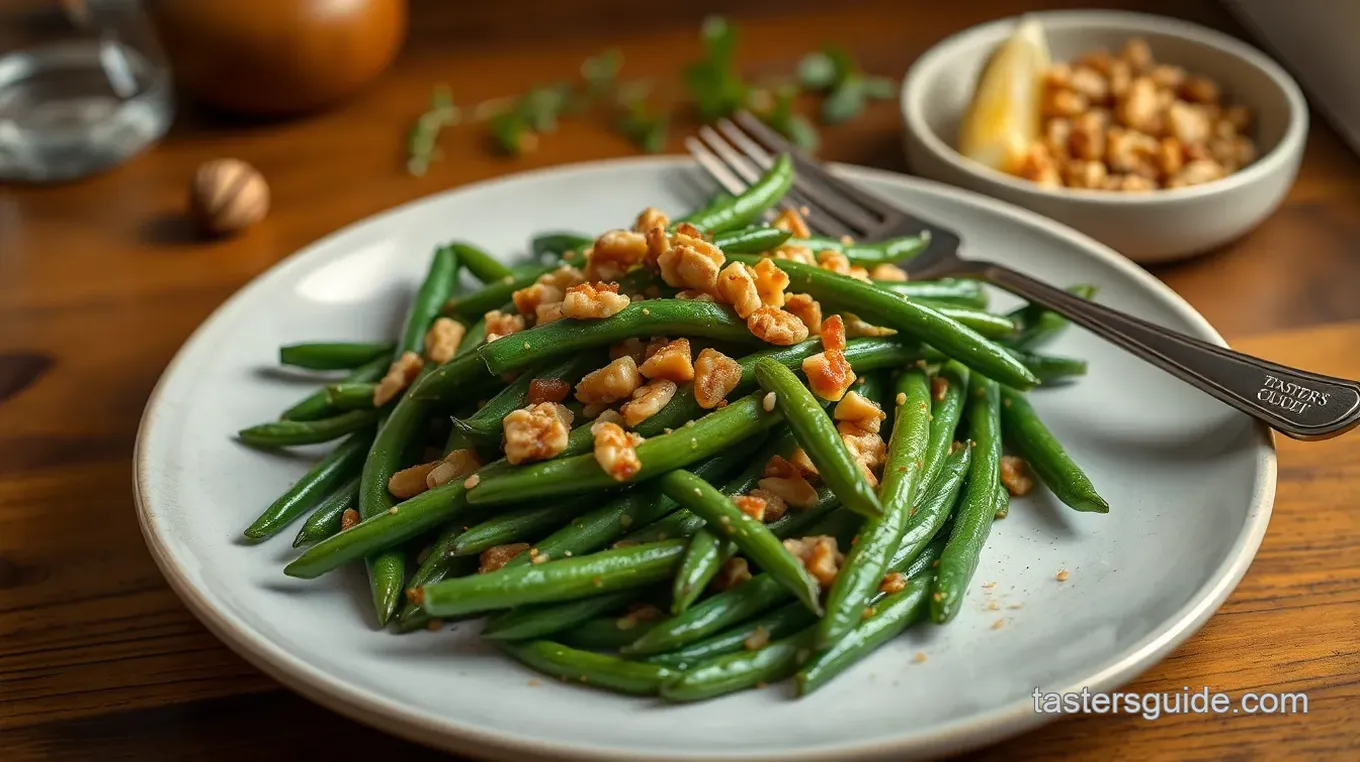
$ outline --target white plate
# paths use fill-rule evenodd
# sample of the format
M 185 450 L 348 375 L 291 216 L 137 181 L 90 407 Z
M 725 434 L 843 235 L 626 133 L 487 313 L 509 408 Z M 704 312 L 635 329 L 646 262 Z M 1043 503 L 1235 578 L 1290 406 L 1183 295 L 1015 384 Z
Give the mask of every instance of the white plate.
M 1055 718 L 1034 713 L 1031 692 L 1115 688 L 1151 666 L 1206 622 L 1244 574 L 1267 527 L 1277 471 L 1270 435 L 1245 417 L 1085 333 L 1069 330 L 1051 351 L 1090 358 L 1091 374 L 1076 385 L 1034 393 L 1035 406 L 1108 498 L 1113 510 L 1106 516 L 1073 513 L 1041 491 L 1014 503 L 1007 519 L 996 524 L 963 611 L 953 624 L 912 630 L 809 698 L 794 701 L 783 685 L 689 706 L 672 706 L 541 680 L 478 643 L 476 623 L 400 637 L 373 629 L 362 572 L 351 568 L 312 582 L 289 579 L 279 571 L 293 553 L 290 531 L 259 547 L 240 543 L 239 533 L 259 511 L 303 472 L 309 459 L 255 452 L 232 441 L 236 429 L 271 417 L 311 388 L 271 374 L 279 344 L 312 339 L 383 339 L 393 333 L 433 246 L 454 236 L 498 251 L 521 251 L 530 233 L 552 229 L 600 230 L 628 224 L 644 204 L 678 213 L 699 199 L 689 163 L 666 158 L 595 163 L 518 175 L 434 196 L 348 227 L 277 265 L 230 299 L 193 336 L 168 368 L 148 404 L 138 438 L 135 479 L 143 531 L 153 555 L 178 594 L 219 638 L 263 670 L 313 700 L 377 727 L 447 749 L 499 757 L 646 759 L 904 759 L 980 746 Z M 972 194 L 884 172 L 846 167 L 845 174 L 921 213 L 965 232 L 968 247 L 1058 283 L 1096 282 L 1103 302 L 1207 340 L 1222 342 L 1207 322 L 1169 289 L 1109 249 L 1036 215 Z

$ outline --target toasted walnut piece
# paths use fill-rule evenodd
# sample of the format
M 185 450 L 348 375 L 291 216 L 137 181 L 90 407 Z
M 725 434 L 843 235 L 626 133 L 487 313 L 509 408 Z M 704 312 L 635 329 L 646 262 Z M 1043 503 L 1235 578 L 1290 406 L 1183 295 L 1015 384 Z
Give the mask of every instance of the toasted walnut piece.
M 1066 88 L 1070 86 L 1073 71 L 1073 67 L 1069 63 L 1059 62 L 1051 65 L 1043 72 L 1041 82 L 1044 87 L 1049 88 Z
M 619 312 L 629 305 L 630 297 L 618 293 L 619 286 L 617 282 L 605 283 L 584 283 L 568 289 L 562 301 L 562 313 L 564 317 L 581 320 L 595 320 L 608 318 Z
M 1108 102 L 1111 94 L 1108 80 L 1106 76 L 1093 68 L 1086 66 L 1079 66 L 1072 69 L 1069 81 L 1067 85 L 1071 90 L 1087 99 L 1088 103 L 1098 104 Z
M 883 465 L 886 458 L 886 444 L 879 434 L 862 430 L 852 424 L 841 423 L 837 427 L 842 439 L 854 457 L 872 471 Z
M 611 361 L 616 360 L 624 356 L 631 356 L 634 360 L 635 364 L 641 365 L 645 360 L 644 349 L 645 346 L 640 338 L 629 338 L 609 346 L 609 354 Z
M 479 557 L 479 566 L 478 573 L 483 574 L 495 571 L 503 567 L 517 556 L 529 549 L 529 543 L 515 543 L 503 545 L 494 546 L 482 552 Z
M 781 497 L 767 490 L 756 488 L 747 493 L 749 497 L 764 501 L 762 520 L 767 524 L 777 521 L 787 513 L 789 506 Z
M 545 325 L 563 318 L 563 302 L 554 302 L 552 303 L 538 305 L 535 310 L 535 325 Z
M 815 465 L 811 461 L 805 450 L 801 447 L 795 447 L 788 460 L 797 468 L 799 473 L 808 478 L 820 475 Z
M 810 248 L 805 246 L 785 244 L 774 251 L 773 258 L 794 261 L 810 265 L 815 265 L 816 263 L 813 253 Z
M 506 460 L 512 464 L 539 461 L 554 457 L 566 449 L 571 424 L 574 419 L 573 413 L 563 405 L 550 402 L 542 402 L 513 411 L 503 419 Z
M 1154 175 L 1153 159 L 1160 145 L 1156 138 L 1141 132 L 1120 128 L 1111 128 L 1106 133 L 1106 161 L 1110 170 L 1120 173 L 1141 173 L 1145 169 L 1151 169 Z
M 1166 137 L 1160 141 L 1156 158 L 1157 168 L 1163 178 L 1174 176 L 1184 164 L 1185 157 L 1182 143 L 1176 137 Z
M 939 401 L 943 401 L 950 386 L 949 379 L 939 376 L 934 376 L 931 382 L 931 395 L 934 400 Z
M 1105 125 L 1101 120 L 1088 113 L 1074 120 L 1068 144 L 1072 156 L 1079 159 L 1090 161 L 1097 161 L 1103 158 L 1106 146 Z
M 1167 128 L 1168 132 L 1183 144 L 1198 144 L 1206 141 L 1211 137 L 1213 125 L 1203 108 L 1188 103 L 1176 102 L 1171 105 L 1166 114 Z
M 799 471 L 790 464 L 791 474 L 779 476 L 765 476 L 758 481 L 759 489 L 780 498 L 788 505 L 800 508 L 808 508 L 814 506 L 818 501 L 818 495 L 816 490 Z
M 658 209 L 652 207 L 648 207 L 641 212 L 638 216 L 633 227 L 634 231 L 642 233 L 654 228 L 665 228 L 669 226 L 669 219 L 666 214 Z
M 411 498 L 427 490 L 427 477 L 439 463 L 435 462 L 416 465 L 397 471 L 388 479 L 388 492 L 394 497 L 401 499 Z
M 652 336 L 645 345 L 642 357 L 639 363 L 644 362 L 649 359 L 663 348 L 672 340 L 665 336 Z
M 1149 77 L 1139 77 L 1134 79 L 1124 97 L 1117 104 L 1116 115 L 1121 125 L 1143 132 L 1151 134 L 1159 131 L 1161 124 L 1161 116 L 1158 106 L 1157 85 Z
M 604 472 L 617 481 L 626 481 L 636 475 L 641 468 L 641 463 L 634 448 L 644 440 L 639 435 L 626 431 L 616 423 L 608 422 L 596 422 L 591 428 L 594 444 L 594 458 Z
M 632 357 L 626 355 L 613 361 L 603 368 L 592 372 L 583 377 L 576 385 L 575 398 L 585 404 L 603 404 L 607 405 L 628 397 L 641 383 L 641 377 L 636 364 Z
M 1090 104 L 1087 97 L 1069 89 L 1051 87 L 1045 89 L 1042 95 L 1040 107 L 1043 117 L 1073 117 L 1083 112 L 1089 108 Z
M 735 556 L 726 561 L 715 575 L 710 584 L 710 589 L 715 592 L 722 592 L 734 588 L 752 578 L 747 561 L 743 557 Z
M 564 380 L 551 378 L 535 378 L 530 381 L 527 397 L 527 401 L 531 404 L 546 402 L 560 402 L 568 396 L 571 390 L 570 384 Z
M 1219 87 L 1214 81 L 1202 76 L 1192 76 L 1187 78 L 1179 85 L 1178 94 L 1184 99 L 1195 103 L 1206 104 L 1218 104 L 1220 96 Z
M 678 291 L 674 298 L 682 300 L 710 302 L 710 303 L 718 301 L 713 294 L 703 291 L 691 289 Z
M 433 489 L 473 473 L 483 465 L 481 460 L 474 449 L 468 448 L 461 448 L 450 451 L 443 460 L 437 463 L 434 469 L 427 475 L 427 487 Z
M 420 356 L 413 352 L 407 351 L 392 363 L 384 377 L 375 385 L 373 402 L 375 407 L 381 407 L 396 397 L 399 393 L 413 382 L 423 367 L 424 363 Z
M 347 530 L 360 523 L 361 517 L 358 511 L 352 508 L 348 508 L 343 511 L 341 518 L 341 531 Z
M 540 282 L 536 282 L 524 288 L 512 292 L 512 300 L 519 313 L 527 317 L 536 315 L 538 308 L 542 305 L 562 302 L 564 294 L 563 290 Z
M 1102 189 L 1107 175 L 1107 170 L 1105 164 L 1099 161 L 1070 161 L 1064 169 L 1064 176 L 1065 184 L 1069 187 L 1087 189 Z
M 906 588 L 908 577 L 904 574 L 900 572 L 890 572 L 883 577 L 879 587 L 879 591 L 885 594 L 891 594 L 899 592 Z
M 1187 164 L 1173 177 L 1165 184 L 1169 188 L 1186 187 L 1201 184 L 1222 178 L 1225 174 L 1223 167 L 1216 161 L 1212 159 L 1203 159 L 1193 161 Z
M 1028 475 L 1029 468 L 1025 460 L 1019 457 L 1007 455 L 1003 455 L 1000 464 L 1000 481 L 1010 494 L 1016 496 L 1022 496 L 1028 494 L 1034 486 L 1034 480 Z
M 525 330 L 525 322 L 523 317 L 519 315 L 504 313 L 498 310 L 494 310 L 484 314 L 485 334 L 486 344 L 521 331 Z
M 677 231 L 672 237 L 668 248 L 657 257 L 663 281 L 673 287 L 710 293 L 715 289 L 719 272 L 726 258 L 719 248 L 696 233 L 692 235 Z
M 739 384 L 742 374 L 741 365 L 733 359 L 712 348 L 705 348 L 699 354 L 695 362 L 694 374 L 694 392 L 696 400 L 702 409 L 713 409 Z
M 1141 72 L 1149 70 L 1153 66 L 1154 62 L 1150 48 L 1144 39 L 1136 37 L 1128 40 L 1125 44 L 1120 54 L 1120 58 L 1127 63 L 1136 71 Z
M 466 328 L 461 323 L 446 317 L 440 317 L 435 319 L 424 337 L 424 349 L 426 358 L 431 362 L 440 365 L 445 363 L 452 359 L 466 333 Z
M 801 476 L 803 472 L 789 459 L 785 458 L 781 455 L 775 454 L 767 462 L 762 471 L 762 476 L 767 477 L 787 477 L 791 478 Z
M 1209 149 L 1211 157 L 1222 165 L 1226 172 L 1234 171 L 1252 162 L 1256 155 L 1255 144 L 1248 138 L 1241 136 L 1235 136 L 1228 139 L 1220 139 L 1210 140 Z
M 786 296 L 785 310 L 797 316 L 808 329 L 810 334 L 815 335 L 820 333 L 822 321 L 822 313 L 820 304 L 808 294 L 794 293 Z
M 770 643 L 771 637 L 769 632 L 764 626 L 757 626 L 747 638 L 743 641 L 743 645 L 746 650 L 753 651 L 762 649 Z
M 1108 77 L 1112 65 L 1115 61 L 1108 50 L 1101 48 L 1087 51 L 1074 58 L 1071 65 L 1090 68 Z
M 584 274 L 587 280 L 605 282 L 618 280 L 633 267 L 644 262 L 648 254 L 648 240 L 643 234 L 624 230 L 611 230 L 600 236 L 593 245 L 588 255 Z
M 751 268 L 740 262 L 732 262 L 720 272 L 716 286 L 718 294 L 722 300 L 732 305 L 734 310 L 740 318 L 745 319 L 757 309 L 763 306 Z
M 1063 117 L 1055 117 L 1044 120 L 1042 138 L 1042 143 L 1051 155 L 1061 157 L 1067 154 L 1073 128 L 1074 120 Z
M 843 275 L 849 275 L 851 268 L 851 264 L 849 260 L 843 253 L 832 250 L 826 250 L 817 253 L 817 262 L 820 268 L 835 273 Z
M 906 271 L 896 265 L 889 263 L 882 263 L 874 266 L 875 267 L 869 272 L 871 279 L 875 280 L 897 282 L 905 282 L 909 279 Z
M 691 359 L 691 348 L 688 339 L 680 338 L 666 343 L 650 354 L 639 368 L 641 375 L 651 380 L 665 379 L 679 383 L 687 382 L 694 379 L 695 369 Z
M 1148 71 L 1148 76 L 1159 88 L 1174 91 L 1182 86 L 1187 81 L 1187 72 L 1183 67 L 1166 64 L 1157 64 Z
M 790 346 L 805 340 L 809 334 L 807 328 L 795 315 L 774 307 L 762 307 L 750 315 L 746 321 L 749 332 L 767 343 L 783 346 Z
M 886 419 L 886 414 L 878 405 L 855 391 L 850 391 L 839 401 L 834 409 L 833 417 L 835 421 L 853 423 L 862 431 L 876 433 L 880 430 L 882 421 Z
M 857 377 L 841 350 L 828 350 L 810 356 L 803 360 L 801 367 L 808 380 L 809 388 L 820 398 L 830 401 L 839 401 Z
M 568 265 L 563 265 L 539 277 L 536 282 L 555 289 L 563 293 L 570 288 L 585 282 L 585 277 L 581 269 Z
M 651 621 L 661 618 L 664 614 L 657 606 L 650 604 L 631 605 L 627 613 L 615 621 L 615 626 L 621 630 L 630 630 L 636 627 L 640 622 Z
M 734 505 L 745 514 L 759 521 L 764 521 L 767 502 L 765 499 L 758 496 L 748 495 L 739 495 L 731 498 Z
M 783 209 L 776 217 L 772 223 L 773 227 L 791 232 L 792 237 L 805 239 L 811 236 L 811 231 L 800 213 L 792 209 Z
M 1056 163 L 1052 154 L 1046 145 L 1041 142 L 1035 142 L 1028 147 L 1017 168 L 1015 173 L 1019 176 L 1046 187 L 1056 187 L 1061 185 L 1061 177 Z
M 1105 189 L 1127 192 L 1147 192 L 1158 189 L 1156 181 L 1142 175 L 1128 174 L 1115 174 L 1108 177 L 1106 182 Z
M 834 350 L 843 351 L 846 347 L 846 337 L 845 322 L 842 316 L 833 314 L 825 319 L 819 332 L 821 343 L 825 350 Z
M 674 396 L 677 390 L 676 382 L 663 378 L 658 378 L 645 385 L 641 386 L 633 392 L 631 401 L 623 405 L 620 410 L 625 422 L 630 428 L 635 427 L 661 410 Z
M 785 296 L 784 292 L 790 282 L 789 276 L 784 272 L 770 259 L 761 259 L 753 269 L 754 282 L 761 302 L 768 307 L 782 307 L 785 303 Z
M 1220 115 L 1220 119 L 1232 126 L 1235 131 L 1240 134 L 1246 133 L 1251 123 L 1250 111 L 1246 107 L 1239 105 L 1226 107 Z
M 895 335 L 897 331 L 890 328 L 872 325 L 852 313 L 847 312 L 842 315 L 845 334 L 847 338 L 878 337 Z
M 784 540 L 783 544 L 788 551 L 800 560 L 815 579 L 825 588 L 830 586 L 834 581 L 844 560 L 843 555 L 839 552 L 836 539 L 830 536 L 820 535 L 794 539 Z

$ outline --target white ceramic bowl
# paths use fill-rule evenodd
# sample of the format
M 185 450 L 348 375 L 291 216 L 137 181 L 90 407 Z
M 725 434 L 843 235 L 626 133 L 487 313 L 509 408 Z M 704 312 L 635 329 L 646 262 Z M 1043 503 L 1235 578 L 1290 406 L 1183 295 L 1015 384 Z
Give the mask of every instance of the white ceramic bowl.
M 1066 61 L 1092 48 L 1120 49 L 1131 36 L 1144 37 L 1158 61 L 1177 65 L 1217 81 L 1230 101 L 1249 107 L 1260 158 L 1229 177 L 1203 185 L 1138 194 L 1061 188 L 1047 189 L 965 158 L 955 149 L 958 127 L 986 58 L 1014 30 L 1019 18 L 1008 18 L 965 30 L 933 46 L 913 66 L 905 77 L 901 96 L 907 157 L 915 173 L 1016 203 L 1085 232 L 1141 264 L 1180 259 L 1210 250 L 1245 234 L 1276 209 L 1293 182 L 1304 149 L 1309 119 L 1306 101 L 1294 79 L 1261 52 L 1229 36 L 1192 23 L 1146 14 L 1095 10 L 1031 13 L 1042 24 L 1055 61 Z

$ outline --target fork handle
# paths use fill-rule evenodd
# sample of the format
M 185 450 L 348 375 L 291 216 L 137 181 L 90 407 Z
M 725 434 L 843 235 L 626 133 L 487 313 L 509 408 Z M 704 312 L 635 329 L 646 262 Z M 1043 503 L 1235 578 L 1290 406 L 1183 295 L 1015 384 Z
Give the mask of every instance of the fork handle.
M 1320 440 L 1340 435 L 1360 423 L 1360 383 L 1286 367 L 1187 336 L 1079 297 L 1001 265 L 988 262 L 968 262 L 970 273 L 1060 314 L 1066 318 L 1297 440 Z

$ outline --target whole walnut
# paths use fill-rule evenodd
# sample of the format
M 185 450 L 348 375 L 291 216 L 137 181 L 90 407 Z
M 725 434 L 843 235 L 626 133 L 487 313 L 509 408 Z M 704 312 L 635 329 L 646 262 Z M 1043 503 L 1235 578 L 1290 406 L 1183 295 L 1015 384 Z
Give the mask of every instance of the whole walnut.
M 205 162 L 196 171 L 189 190 L 190 213 L 195 223 L 203 232 L 214 235 L 224 235 L 236 233 L 261 220 L 268 211 L 270 199 L 269 188 L 260 172 L 244 161 L 227 158 Z

